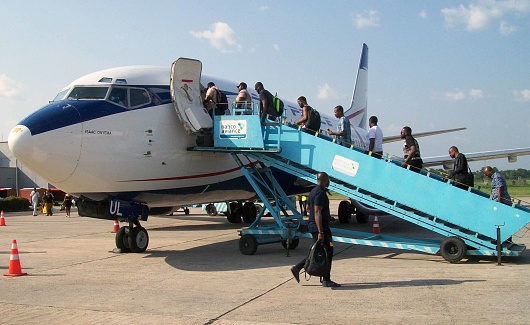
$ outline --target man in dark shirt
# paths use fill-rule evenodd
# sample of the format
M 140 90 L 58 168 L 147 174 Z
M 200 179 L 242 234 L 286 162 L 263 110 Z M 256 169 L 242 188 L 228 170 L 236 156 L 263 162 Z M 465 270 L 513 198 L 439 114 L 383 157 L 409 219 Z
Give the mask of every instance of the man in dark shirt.
M 464 154 L 460 153 L 456 146 L 449 147 L 449 153 L 450 157 L 454 159 L 453 170 L 449 171 L 449 177 L 455 181 L 455 186 L 462 189 L 467 190 L 471 184 L 469 184 L 469 180 L 468 165 L 467 160 Z
M 44 206 L 46 210 L 46 214 L 47 216 L 51 216 L 53 215 L 52 211 L 53 205 L 54 196 L 48 191 L 50 190 L 46 190 L 45 195 L 43 195 L 42 200 L 44 204 Z
M 324 243 L 328 250 L 328 255 L 330 259 L 330 270 L 333 256 L 333 251 L 332 234 L 330 230 L 329 225 L 331 218 L 329 206 L 329 200 L 327 196 L 327 188 L 330 182 L 329 177 L 326 173 L 322 172 L 317 174 L 317 186 L 310 192 L 309 203 L 310 211 L 308 225 L 309 231 L 312 235 L 314 242 L 319 241 Z M 304 268 L 307 257 L 290 269 L 297 282 L 300 282 L 299 276 L 300 270 Z M 330 280 L 330 273 L 322 278 L 322 287 L 340 287 L 341 285 Z
M 407 168 L 407 165 L 411 165 L 410 170 L 414 171 L 419 173 L 423 166 L 423 162 L 420 155 L 420 149 L 418 143 L 412 136 L 412 132 L 410 127 L 406 126 L 401 130 L 401 139 L 404 139 L 405 141 L 403 145 L 404 158 L 404 162 L 402 163 L 402 167 Z
M 271 93 L 265 89 L 261 82 L 257 82 L 255 85 L 255 89 L 259 94 L 260 109 L 261 121 L 262 125 L 264 123 L 266 118 L 273 121 L 277 118 L 277 113 L 273 106 L 273 97 Z

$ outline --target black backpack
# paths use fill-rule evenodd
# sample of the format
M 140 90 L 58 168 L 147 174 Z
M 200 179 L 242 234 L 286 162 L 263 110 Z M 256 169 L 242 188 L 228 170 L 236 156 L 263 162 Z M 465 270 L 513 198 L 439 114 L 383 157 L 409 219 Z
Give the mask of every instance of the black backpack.
M 312 246 L 309 253 L 304 266 L 306 273 L 312 276 L 317 276 L 321 277 L 329 275 L 329 273 L 331 268 L 328 250 L 325 244 L 321 242 L 317 241 Z
M 282 116 L 284 111 L 284 105 L 283 101 L 279 98 L 275 96 L 273 99 L 272 104 L 273 102 L 273 107 L 274 107 L 277 113 L 277 116 Z
M 317 132 L 320 130 L 321 124 L 321 118 L 319 112 L 315 109 L 309 106 L 310 107 L 310 111 L 308 115 L 308 118 L 305 125 L 307 129 Z
M 217 90 L 217 101 L 215 111 L 215 115 L 224 115 L 226 110 L 228 109 L 228 101 L 227 97 L 221 90 Z

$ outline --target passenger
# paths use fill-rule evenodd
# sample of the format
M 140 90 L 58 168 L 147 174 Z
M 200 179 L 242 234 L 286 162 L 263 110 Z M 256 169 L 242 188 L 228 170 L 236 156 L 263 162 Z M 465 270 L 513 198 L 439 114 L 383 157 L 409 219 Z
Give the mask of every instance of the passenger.
M 332 240 L 332 234 L 329 225 L 331 218 L 329 206 L 329 200 L 327 196 L 327 188 L 330 183 L 329 177 L 324 171 L 317 174 L 317 186 L 314 187 L 310 193 L 309 200 L 309 205 L 310 209 L 308 225 L 309 231 L 313 238 L 314 242 L 318 241 L 324 243 L 328 251 L 328 255 L 330 260 L 330 270 L 334 251 Z M 291 267 L 291 272 L 296 281 L 300 283 L 299 275 L 300 271 L 304 268 L 307 257 L 297 264 Z M 322 278 L 322 287 L 340 287 L 341 285 L 330 280 L 330 274 L 328 274 Z
M 252 99 L 250 94 L 247 89 L 247 85 L 245 82 L 241 82 L 237 87 L 239 91 L 235 101 L 236 103 L 236 108 L 241 109 L 246 109 L 250 111 L 245 111 L 244 114 L 252 114 Z M 242 113 L 237 113 L 237 115 L 241 114 Z
M 407 164 L 411 166 L 410 170 L 414 171 L 419 173 L 423 166 L 423 162 L 421 158 L 419 146 L 417 140 L 413 138 L 411 128 L 405 125 L 401 131 L 401 139 L 405 140 L 403 145 L 404 161 L 402 164 L 402 167 L 407 168 Z
M 261 82 L 257 82 L 255 85 L 255 90 L 259 93 L 260 106 L 261 124 L 265 123 L 266 118 L 271 121 L 275 121 L 277 117 L 277 113 L 273 105 L 273 97 L 271 93 L 265 89 Z
M 295 125 L 302 126 L 302 131 L 313 135 L 315 134 L 317 130 L 310 130 L 307 126 L 309 118 L 309 115 L 312 109 L 312 107 L 307 104 L 307 100 L 305 96 L 300 96 L 297 100 L 297 102 L 299 106 L 302 110 L 302 114 L 300 119 L 294 123 L 297 124 Z
M 33 216 L 37 216 L 38 214 L 38 213 L 39 193 L 35 187 L 31 193 L 30 192 L 30 197 L 33 209 Z
M 46 211 L 46 216 L 52 216 L 53 214 L 52 212 L 54 197 L 50 192 L 49 190 L 46 190 L 45 194 L 43 195 L 42 200 L 44 204 L 44 208 Z
M 511 198 L 507 190 L 507 185 L 501 174 L 497 171 L 498 172 L 494 171 L 492 167 L 486 166 L 483 171 L 484 175 L 492 180 L 491 187 L 492 199 L 501 203 L 508 205 L 512 205 Z
M 303 216 L 307 216 L 307 206 L 306 208 L 307 200 L 307 196 L 303 195 L 299 195 L 298 198 L 299 205 L 300 207 L 301 213 Z
M 66 192 L 64 199 L 63 205 L 65 209 L 66 217 L 68 217 L 69 219 L 71 210 L 73 196 L 72 196 L 67 193 Z
M 449 178 L 455 181 L 454 185 L 459 188 L 466 190 L 471 186 L 473 186 L 471 178 L 473 175 L 468 172 L 469 168 L 467 160 L 464 154 L 460 153 L 456 146 L 452 146 L 448 149 L 450 157 L 454 159 L 453 170 L 449 171 Z
M 218 89 L 213 82 L 209 82 L 207 85 L 208 90 L 207 90 L 204 102 L 204 106 L 207 110 L 209 115 L 213 118 L 213 114 L 218 98 Z
M 351 135 L 351 128 L 350 121 L 344 115 L 344 111 L 343 106 L 339 105 L 334 108 L 334 113 L 335 117 L 339 119 L 336 132 L 332 131 L 333 130 L 328 129 L 328 135 L 336 136 L 337 143 L 343 146 L 348 147 L 352 144 Z
M 368 152 L 372 152 L 373 157 L 381 158 L 383 154 L 383 149 L 382 145 L 383 139 L 383 133 L 380 127 L 378 127 L 378 118 L 375 116 L 371 116 L 369 119 L 369 124 L 370 128 L 367 135 L 367 142 L 366 144 Z

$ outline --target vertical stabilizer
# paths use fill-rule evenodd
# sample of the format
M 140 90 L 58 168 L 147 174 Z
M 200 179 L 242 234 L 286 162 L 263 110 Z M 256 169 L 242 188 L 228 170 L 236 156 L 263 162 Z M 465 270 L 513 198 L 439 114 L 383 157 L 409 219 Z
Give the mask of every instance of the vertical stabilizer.
M 366 129 L 367 123 L 367 94 L 368 72 L 368 46 L 363 43 L 359 66 L 357 74 L 357 78 L 350 108 L 346 110 L 345 115 L 350 121 L 352 127 L 358 127 Z

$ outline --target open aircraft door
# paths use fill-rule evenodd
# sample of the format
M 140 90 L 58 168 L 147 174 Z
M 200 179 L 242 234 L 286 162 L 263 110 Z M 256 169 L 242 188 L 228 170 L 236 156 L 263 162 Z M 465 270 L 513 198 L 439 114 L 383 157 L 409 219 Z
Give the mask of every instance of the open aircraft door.
M 187 58 L 180 58 L 172 63 L 170 82 L 170 86 L 172 101 L 176 110 L 177 114 L 183 125 L 189 134 L 202 134 L 211 130 L 213 126 L 213 121 L 204 107 L 201 96 L 201 89 L 200 80 L 202 69 L 202 65 L 201 61 Z

